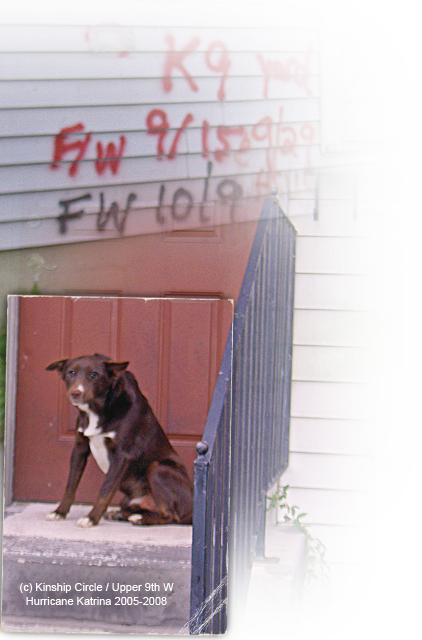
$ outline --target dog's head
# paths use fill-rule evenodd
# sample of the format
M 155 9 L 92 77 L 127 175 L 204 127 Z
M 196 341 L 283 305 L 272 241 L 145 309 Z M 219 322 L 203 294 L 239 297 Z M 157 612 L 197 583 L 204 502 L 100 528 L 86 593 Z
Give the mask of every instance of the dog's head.
M 113 362 L 108 357 L 97 354 L 90 356 L 83 356 L 72 359 L 65 359 L 54 362 L 45 368 L 49 371 L 56 370 L 65 382 L 67 390 L 67 394 L 68 398 L 73 405 L 77 407 L 89 406 L 104 398 L 107 394 L 112 384 L 127 367 L 130 362 Z

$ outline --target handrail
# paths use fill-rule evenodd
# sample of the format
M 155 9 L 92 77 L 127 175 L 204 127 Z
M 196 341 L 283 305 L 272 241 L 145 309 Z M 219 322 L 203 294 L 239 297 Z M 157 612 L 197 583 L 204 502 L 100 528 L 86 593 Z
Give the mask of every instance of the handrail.
M 236 307 L 232 326 L 223 357 L 202 440 L 197 446 L 198 457 L 194 464 L 194 505 L 192 559 L 190 634 L 224 633 L 227 625 L 227 577 L 229 572 L 232 593 L 244 600 L 253 558 L 258 546 L 262 548 L 265 526 L 265 502 L 268 489 L 287 467 L 289 430 L 295 247 L 296 231 L 281 209 L 274 196 L 265 199 Z

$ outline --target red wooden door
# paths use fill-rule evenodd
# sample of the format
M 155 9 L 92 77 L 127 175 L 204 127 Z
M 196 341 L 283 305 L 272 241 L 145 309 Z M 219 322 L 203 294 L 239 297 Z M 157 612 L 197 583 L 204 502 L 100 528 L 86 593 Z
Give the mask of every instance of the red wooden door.
M 64 488 L 67 476 L 77 410 L 66 400 L 64 383 L 56 374 L 45 370 L 47 365 L 59 359 L 101 352 L 118 361 L 130 361 L 129 370 L 133 372 L 170 440 L 192 473 L 196 442 L 201 439 L 220 363 L 232 320 L 233 306 L 231 301 L 214 298 L 131 298 L 39 296 L 22 296 L 19 301 L 18 367 L 13 500 L 59 501 Z M 78 502 L 91 502 L 95 497 L 103 477 L 91 456 L 77 494 Z

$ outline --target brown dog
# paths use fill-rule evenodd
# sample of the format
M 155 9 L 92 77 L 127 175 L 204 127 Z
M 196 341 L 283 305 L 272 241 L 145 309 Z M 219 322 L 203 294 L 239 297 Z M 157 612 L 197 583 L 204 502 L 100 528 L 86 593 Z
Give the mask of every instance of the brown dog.
M 92 453 L 105 478 L 93 507 L 87 516 L 79 519 L 77 523 L 79 527 L 89 527 L 97 524 L 105 512 L 116 490 L 120 489 L 124 496 L 117 511 L 106 514 L 107 519 L 128 520 L 137 525 L 178 524 L 192 524 L 192 484 L 185 467 L 158 422 L 147 400 L 141 392 L 133 374 L 127 371 L 128 362 L 117 363 L 104 356 L 95 355 L 61 360 L 48 365 L 47 370 L 56 370 L 66 383 L 68 400 L 80 410 L 76 425 L 75 442 L 71 456 L 69 476 L 64 496 L 56 510 L 47 516 L 48 520 L 64 519 L 75 499 L 75 493 L 90 453 Z

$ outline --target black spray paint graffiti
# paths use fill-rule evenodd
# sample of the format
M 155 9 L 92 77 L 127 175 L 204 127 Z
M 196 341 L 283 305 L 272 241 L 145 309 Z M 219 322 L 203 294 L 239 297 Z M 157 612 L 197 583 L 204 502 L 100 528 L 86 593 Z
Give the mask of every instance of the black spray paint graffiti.
M 104 212 L 104 195 L 101 191 L 100 196 L 100 207 L 96 217 L 96 227 L 99 232 L 104 230 L 110 218 L 113 220 L 114 227 L 120 235 L 123 235 L 126 220 L 130 212 L 131 206 L 138 196 L 134 193 L 130 193 L 128 197 L 125 209 L 122 212 L 117 204 L 114 200 L 108 210 Z M 80 209 L 74 212 L 71 206 L 79 202 L 92 199 L 92 194 L 88 193 L 86 195 L 71 199 L 59 201 L 59 204 L 64 210 L 57 218 L 59 225 L 59 234 L 66 234 L 68 230 L 68 225 L 69 221 L 82 218 L 85 214 L 85 209 Z
M 100 191 L 100 202 L 99 209 L 96 215 L 96 229 L 100 232 L 104 231 L 111 220 L 114 227 L 121 237 L 124 233 L 126 221 L 133 207 L 132 206 L 137 197 L 136 192 L 128 195 L 125 208 L 121 210 L 117 202 L 113 201 L 108 209 L 104 206 L 104 193 Z M 69 222 L 83 217 L 86 212 L 82 207 L 75 210 L 73 206 L 93 198 L 90 192 L 76 198 L 58 201 L 63 210 L 57 218 L 60 234 L 66 234 L 69 229 Z M 169 209 L 173 220 L 179 222 L 188 220 L 195 205 L 194 197 L 187 189 L 180 187 L 174 192 Z M 234 222 L 234 210 L 237 201 L 241 199 L 243 192 L 241 186 L 234 179 L 224 179 L 217 185 L 216 192 L 221 203 L 230 205 L 230 220 Z M 208 195 L 209 181 L 212 171 L 212 162 L 207 162 L 207 174 L 204 180 L 202 199 L 199 205 L 199 222 L 204 225 L 210 222 L 210 218 L 205 213 Z M 156 209 L 156 222 L 163 226 L 167 221 L 163 211 L 166 187 L 163 183 L 159 188 L 158 205 Z

